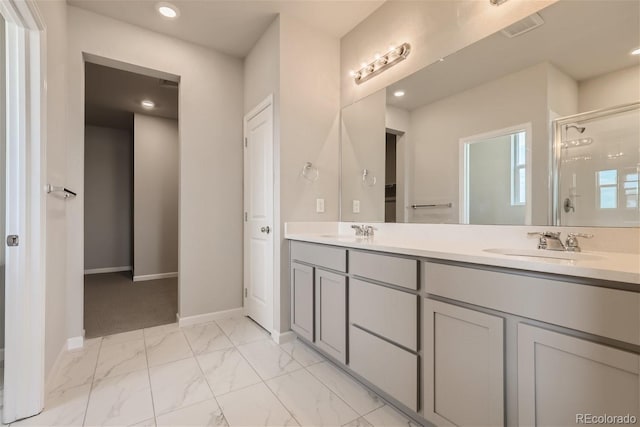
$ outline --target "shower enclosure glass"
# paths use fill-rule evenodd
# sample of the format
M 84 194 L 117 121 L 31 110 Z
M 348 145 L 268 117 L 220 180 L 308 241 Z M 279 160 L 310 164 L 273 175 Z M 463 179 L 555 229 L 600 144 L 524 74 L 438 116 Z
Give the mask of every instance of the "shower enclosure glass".
M 640 167 L 640 102 L 608 109 L 581 114 L 555 120 L 554 151 L 555 155 L 554 192 L 554 224 L 566 226 L 591 226 L 636 227 L 640 226 L 640 208 L 638 187 Z

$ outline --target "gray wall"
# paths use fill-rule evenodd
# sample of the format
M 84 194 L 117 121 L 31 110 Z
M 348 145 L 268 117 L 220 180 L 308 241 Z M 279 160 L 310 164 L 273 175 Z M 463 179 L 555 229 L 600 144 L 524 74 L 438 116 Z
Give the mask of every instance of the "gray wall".
M 175 120 L 135 114 L 134 121 L 134 280 L 142 276 L 178 272 L 178 202 L 179 174 L 178 170 L 179 154 L 178 122 Z M 199 185 L 212 190 L 202 193 L 203 197 L 215 197 L 216 191 L 205 182 Z
M 93 126 L 89 125 L 85 127 L 85 243 L 84 250 L 85 270 L 108 268 L 124 268 L 132 266 L 132 202 L 133 180 L 133 145 L 132 134 L 127 130 Z

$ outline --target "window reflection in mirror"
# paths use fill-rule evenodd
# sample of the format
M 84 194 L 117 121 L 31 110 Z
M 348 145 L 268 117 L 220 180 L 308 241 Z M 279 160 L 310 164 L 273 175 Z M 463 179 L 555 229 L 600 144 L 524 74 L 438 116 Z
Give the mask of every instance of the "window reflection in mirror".
M 460 181 L 462 185 L 460 189 L 460 213 L 461 223 L 472 224 L 502 224 L 523 225 L 531 223 L 530 187 L 530 167 L 528 160 L 530 149 L 531 123 L 524 125 L 461 139 L 461 158 L 462 163 Z

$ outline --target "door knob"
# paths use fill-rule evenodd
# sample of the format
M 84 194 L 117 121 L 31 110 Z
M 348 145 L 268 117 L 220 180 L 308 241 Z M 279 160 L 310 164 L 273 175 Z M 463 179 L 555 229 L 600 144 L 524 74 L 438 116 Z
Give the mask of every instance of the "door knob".
M 267 227 L 261 227 L 260 231 L 264 233 L 269 234 L 270 232 L 271 231 L 269 226 L 265 226 Z

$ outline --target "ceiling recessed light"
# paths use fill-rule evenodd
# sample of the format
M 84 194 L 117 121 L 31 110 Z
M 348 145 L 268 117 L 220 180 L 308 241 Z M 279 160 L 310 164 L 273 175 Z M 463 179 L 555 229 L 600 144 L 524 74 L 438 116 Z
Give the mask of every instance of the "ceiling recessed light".
M 631 55 L 640 55 L 640 48 L 638 48 L 634 50 L 631 52 Z
M 393 93 L 393 95 L 396 97 L 401 97 L 405 95 L 405 92 L 402 90 L 398 90 Z
M 159 3 L 156 5 L 158 11 L 163 17 L 171 19 L 176 18 L 179 16 L 179 11 L 177 7 L 169 3 L 163 2 Z
M 146 109 L 152 109 L 155 107 L 155 103 L 153 101 L 149 100 L 144 100 L 142 101 L 141 102 L 141 106 Z

